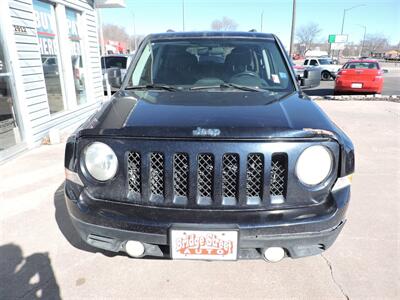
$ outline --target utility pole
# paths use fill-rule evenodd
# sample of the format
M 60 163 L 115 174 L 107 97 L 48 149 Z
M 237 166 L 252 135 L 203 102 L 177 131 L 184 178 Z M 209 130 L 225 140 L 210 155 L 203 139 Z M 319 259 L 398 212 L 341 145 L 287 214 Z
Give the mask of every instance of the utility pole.
M 182 30 L 185 31 L 185 2 L 186 1 L 182 0 Z
M 344 27 L 346 12 L 355 8 L 363 6 L 367 6 L 364 4 L 359 4 L 361 5 L 356 5 L 354 6 L 343 10 L 342 24 L 341 29 L 341 33 L 342 35 L 344 31 Z M 337 57 L 339 62 L 340 50 L 338 50 L 338 55 Z
M 129 12 L 130 12 L 132 16 L 133 26 L 133 35 L 134 43 L 133 47 L 134 45 L 134 49 L 136 52 L 137 46 L 136 29 L 135 22 L 136 24 L 135 19 L 135 13 L 133 11 L 129 10 Z M 130 42 L 131 52 L 133 49 L 131 48 L 133 48 L 131 43 Z
M 261 14 L 260 27 L 260 32 L 263 32 L 263 18 L 264 12 L 263 10 Z
M 133 25 L 134 39 L 134 43 L 135 53 L 137 49 L 137 41 L 136 32 L 135 19 L 135 15 L 133 12 Z
M 294 45 L 295 26 L 296 12 L 296 0 L 293 0 L 292 17 L 291 32 L 290 45 L 289 54 L 290 58 L 292 58 Z
M 365 40 L 366 36 L 366 27 L 365 25 L 357 24 L 359 26 L 365 29 L 364 30 L 364 31 L 362 43 L 359 56 L 361 57 L 364 49 Z

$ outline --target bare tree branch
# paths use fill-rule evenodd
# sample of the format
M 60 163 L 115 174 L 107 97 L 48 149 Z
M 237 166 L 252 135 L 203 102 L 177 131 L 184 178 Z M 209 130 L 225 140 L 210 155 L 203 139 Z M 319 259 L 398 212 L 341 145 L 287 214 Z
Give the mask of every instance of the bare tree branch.
M 103 27 L 103 36 L 105 40 L 110 40 L 122 42 L 127 42 L 129 38 L 129 36 L 126 32 L 125 28 L 116 25 L 110 24 L 104 24 Z
M 296 32 L 296 37 L 299 44 L 300 44 L 301 50 L 303 54 L 308 50 L 309 50 L 321 31 L 317 23 L 309 23 L 306 25 L 304 25 L 298 28 Z
M 221 20 L 219 20 L 217 19 L 212 22 L 211 25 L 212 30 L 221 31 L 231 31 L 236 30 L 238 25 L 234 20 L 224 16 Z
M 364 43 L 364 47 L 365 51 L 370 54 L 376 52 L 382 52 L 388 49 L 389 45 L 389 42 L 387 38 L 382 34 L 368 34 L 365 39 Z

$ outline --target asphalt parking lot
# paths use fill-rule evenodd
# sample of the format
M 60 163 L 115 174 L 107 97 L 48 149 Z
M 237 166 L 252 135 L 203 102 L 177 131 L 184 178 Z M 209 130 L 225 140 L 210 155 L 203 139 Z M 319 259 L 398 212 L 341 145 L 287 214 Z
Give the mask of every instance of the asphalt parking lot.
M 322 299 L 399 299 L 400 283 L 399 244 L 400 146 L 400 104 L 391 102 L 347 102 L 323 101 L 318 103 L 328 114 L 353 140 L 356 150 L 356 169 L 347 224 L 333 247 L 322 255 L 297 260 L 287 259 L 279 263 L 273 264 L 262 261 L 216 262 L 201 262 L 154 260 L 135 260 L 123 255 L 114 256 L 97 252 L 81 242 L 75 233 L 66 211 L 62 191 L 64 173 L 63 164 L 63 144 L 41 147 L 30 151 L 0 166 L 0 299 L 32 298 L 39 297 L 46 299 L 72 299 L 199 298 L 233 298 L 280 299 L 287 298 Z

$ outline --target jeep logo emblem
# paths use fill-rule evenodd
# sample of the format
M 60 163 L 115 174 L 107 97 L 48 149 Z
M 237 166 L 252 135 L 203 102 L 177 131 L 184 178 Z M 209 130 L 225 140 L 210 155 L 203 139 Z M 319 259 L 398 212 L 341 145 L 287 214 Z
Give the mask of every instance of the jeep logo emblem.
M 196 129 L 192 131 L 194 137 L 195 136 L 208 136 L 215 137 L 220 135 L 221 131 L 218 129 L 209 129 L 197 127 Z

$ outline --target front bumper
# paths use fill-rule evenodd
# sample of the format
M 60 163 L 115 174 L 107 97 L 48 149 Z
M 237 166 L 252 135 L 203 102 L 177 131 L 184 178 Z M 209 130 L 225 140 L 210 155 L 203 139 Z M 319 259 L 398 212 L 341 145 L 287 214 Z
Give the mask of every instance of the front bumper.
M 295 258 L 319 254 L 331 246 L 342 229 L 345 222 L 345 216 L 350 196 L 350 188 L 346 187 L 331 193 L 325 203 L 312 207 L 283 210 L 223 210 L 215 211 L 148 207 L 132 204 L 93 199 L 85 189 L 79 193 L 75 184 L 66 180 L 65 195 L 68 209 L 74 226 L 84 241 L 92 246 L 102 249 L 115 252 L 124 251 L 125 241 L 134 240 L 144 242 L 147 256 L 169 257 L 169 231 L 172 226 L 202 230 L 219 229 L 239 229 L 239 258 L 261 258 L 260 249 L 276 246 L 284 248 L 288 256 Z

